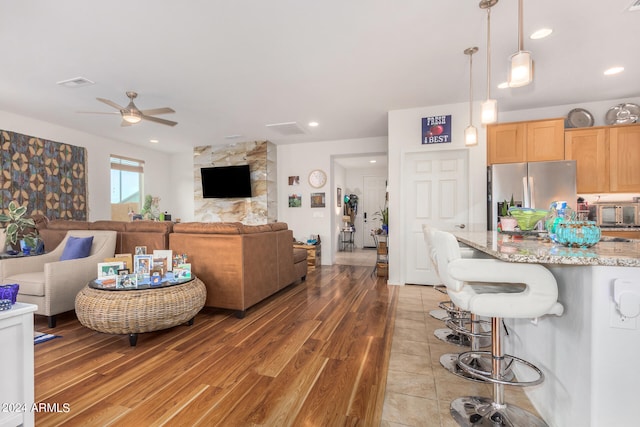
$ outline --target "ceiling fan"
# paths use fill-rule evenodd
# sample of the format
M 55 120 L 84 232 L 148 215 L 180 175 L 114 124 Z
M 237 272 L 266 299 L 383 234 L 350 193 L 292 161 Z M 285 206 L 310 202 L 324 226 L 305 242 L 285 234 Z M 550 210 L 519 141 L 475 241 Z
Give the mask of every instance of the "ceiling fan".
M 133 91 L 127 91 L 126 94 L 130 101 L 126 107 L 123 107 L 110 100 L 102 98 L 96 98 L 97 100 L 106 104 L 118 110 L 122 117 L 122 121 L 121 126 L 130 126 L 144 120 L 150 121 L 170 126 L 175 126 L 177 122 L 155 117 L 153 116 L 162 114 L 175 113 L 173 109 L 168 107 L 143 110 L 137 108 L 133 100 L 139 95 Z M 118 114 L 116 113 L 88 112 L 95 114 Z

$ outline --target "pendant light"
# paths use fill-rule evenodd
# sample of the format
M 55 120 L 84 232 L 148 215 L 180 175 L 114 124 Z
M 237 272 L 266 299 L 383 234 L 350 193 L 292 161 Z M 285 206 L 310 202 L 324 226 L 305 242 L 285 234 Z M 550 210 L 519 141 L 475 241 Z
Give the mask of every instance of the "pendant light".
M 464 50 L 464 54 L 469 55 L 470 72 L 469 85 L 469 126 L 466 128 L 464 133 L 465 137 L 465 146 L 474 146 L 478 144 L 478 138 L 477 129 L 473 125 L 472 105 L 473 97 L 472 74 L 472 55 L 478 51 L 478 47 L 471 47 Z
M 518 7 L 518 27 L 519 31 L 518 38 L 518 51 L 509 58 L 511 63 L 508 78 L 509 87 L 519 87 L 527 85 L 533 81 L 533 63 L 531 53 L 524 50 L 523 43 L 523 0 L 519 0 Z
M 491 24 L 490 26 L 491 7 L 497 4 L 498 0 L 480 0 L 479 7 L 487 10 L 487 94 L 486 99 L 481 106 L 481 124 L 491 124 L 497 122 L 498 107 L 497 106 L 497 100 L 491 98 L 490 90 L 491 84 L 491 47 L 490 32 Z

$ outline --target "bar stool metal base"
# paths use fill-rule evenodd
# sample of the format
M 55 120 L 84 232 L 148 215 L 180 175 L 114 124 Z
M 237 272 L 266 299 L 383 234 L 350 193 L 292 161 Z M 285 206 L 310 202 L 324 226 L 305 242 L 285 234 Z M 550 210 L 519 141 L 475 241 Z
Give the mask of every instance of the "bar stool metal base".
M 519 427 L 523 426 L 532 427 L 548 427 L 548 424 L 533 414 L 517 406 L 507 403 L 500 405 L 494 404 L 490 398 L 486 398 L 470 396 L 458 398 L 452 401 L 450 408 L 450 412 L 452 416 L 460 426 L 467 427 L 485 426 L 490 427 Z
M 449 317 L 449 316 L 446 310 L 440 309 L 434 309 L 429 312 L 430 315 L 435 319 L 443 321 Z
M 440 358 L 441 365 L 451 373 L 468 380 L 483 383 L 489 383 L 485 379 L 477 377 L 462 369 L 458 362 L 459 353 L 449 353 L 447 354 L 443 354 Z M 491 374 L 492 364 L 491 358 L 479 356 L 473 359 L 473 361 L 469 363 L 477 370 L 486 372 L 487 376 Z M 514 376 L 512 369 L 507 369 L 502 378 L 508 381 L 513 380 Z
M 434 335 L 439 339 L 447 343 L 459 346 L 466 347 L 470 347 L 470 337 L 455 332 L 448 328 L 442 328 L 434 331 Z

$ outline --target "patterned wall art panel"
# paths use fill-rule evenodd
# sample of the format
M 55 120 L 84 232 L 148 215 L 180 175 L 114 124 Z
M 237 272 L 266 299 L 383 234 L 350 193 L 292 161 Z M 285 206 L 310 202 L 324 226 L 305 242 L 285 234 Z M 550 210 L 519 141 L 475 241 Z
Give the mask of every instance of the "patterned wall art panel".
M 20 205 L 28 204 L 28 214 L 42 214 L 51 219 L 64 219 L 87 220 L 87 210 L 86 148 L 74 146 L 8 131 L 0 130 L 0 161 L 1 165 L 0 182 L 0 207 L 4 213 L 10 202 L 14 200 Z

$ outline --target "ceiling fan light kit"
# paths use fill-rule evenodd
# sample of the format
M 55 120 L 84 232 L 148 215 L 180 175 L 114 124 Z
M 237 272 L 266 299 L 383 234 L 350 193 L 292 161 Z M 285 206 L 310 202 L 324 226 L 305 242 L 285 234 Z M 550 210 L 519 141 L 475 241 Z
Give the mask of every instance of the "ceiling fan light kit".
M 138 109 L 133 100 L 139 95 L 133 91 L 127 91 L 126 94 L 130 101 L 127 107 L 123 107 L 110 100 L 102 98 L 96 98 L 97 100 L 106 104 L 118 110 L 120 113 L 123 120 L 121 124 L 123 126 L 129 126 L 133 124 L 136 124 L 143 120 L 149 121 L 170 126 L 176 126 L 177 122 L 155 117 L 155 115 L 164 114 L 175 113 L 175 111 L 168 107 L 143 110 Z

